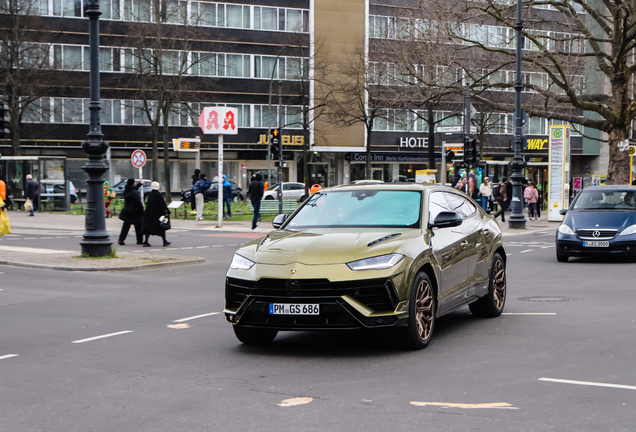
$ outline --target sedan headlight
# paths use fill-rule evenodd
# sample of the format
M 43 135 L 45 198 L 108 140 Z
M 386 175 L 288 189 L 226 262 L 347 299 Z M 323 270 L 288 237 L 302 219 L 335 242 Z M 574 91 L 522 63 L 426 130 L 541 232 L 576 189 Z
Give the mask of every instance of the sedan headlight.
M 575 234 L 573 230 L 567 225 L 563 223 L 558 227 L 558 230 L 559 232 L 564 234 L 573 235 Z
M 240 269 L 247 270 L 251 269 L 254 265 L 255 263 L 252 261 L 237 254 L 235 254 L 230 265 L 230 268 L 235 269 Z
M 387 254 L 389 255 L 384 255 L 365 259 L 347 263 L 347 265 L 350 269 L 355 271 L 362 270 L 378 270 L 387 269 L 392 267 L 399 263 L 404 257 L 403 255 L 399 254 Z
M 619 235 L 627 235 L 636 234 L 636 225 L 631 225 L 622 231 Z

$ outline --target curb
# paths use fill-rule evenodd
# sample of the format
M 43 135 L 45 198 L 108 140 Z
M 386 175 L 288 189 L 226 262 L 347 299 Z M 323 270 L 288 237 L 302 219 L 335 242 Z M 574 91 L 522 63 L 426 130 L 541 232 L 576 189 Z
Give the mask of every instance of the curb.
M 135 266 L 98 267 L 81 267 L 59 266 L 43 264 L 17 262 L 6 260 L 0 260 L 0 265 L 4 265 L 16 267 L 30 268 L 60 271 L 81 271 L 85 272 L 114 271 L 127 271 L 142 270 L 157 267 L 168 267 L 181 265 L 205 263 L 205 258 L 193 258 L 183 261 L 159 263 L 143 264 Z

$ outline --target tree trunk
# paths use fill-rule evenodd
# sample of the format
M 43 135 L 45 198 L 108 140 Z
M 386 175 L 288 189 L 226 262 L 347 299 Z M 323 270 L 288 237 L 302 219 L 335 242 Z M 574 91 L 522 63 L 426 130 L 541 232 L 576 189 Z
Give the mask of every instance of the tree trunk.
M 427 120 L 429 132 L 428 130 L 428 149 L 429 165 L 429 169 L 434 170 L 436 165 L 435 158 L 435 146 L 434 123 L 434 113 L 432 108 L 428 108 L 427 112 L 428 116 L 428 120 Z M 439 178 L 442 178 L 443 173 L 441 173 Z M 441 150 L 444 151 L 444 149 Z M 443 166 L 442 169 L 443 172 Z
M 152 176 L 151 181 L 159 181 L 158 170 L 159 157 L 158 154 L 158 138 L 159 132 L 158 121 L 152 124 L 151 128 L 152 138 L 152 159 L 153 163 L 152 170 Z
M 623 147 L 619 149 L 619 144 L 628 138 L 629 126 L 623 129 L 614 129 L 609 132 L 609 158 L 607 182 L 608 185 L 627 185 L 630 181 L 629 175 L 630 167 L 630 160 L 628 148 Z
M 371 133 L 373 125 L 373 121 L 367 128 L 366 151 L 366 165 L 365 169 L 366 175 L 366 179 L 372 179 L 371 168 Z
M 168 204 L 171 202 L 171 181 L 170 158 L 170 153 L 169 155 L 171 140 L 169 140 L 168 110 L 163 112 L 163 142 L 164 170 L 165 192 L 165 199 Z
M 21 156 L 20 133 L 20 129 L 19 108 L 16 110 L 9 109 L 10 121 L 9 120 L 10 129 L 11 144 L 13 156 Z

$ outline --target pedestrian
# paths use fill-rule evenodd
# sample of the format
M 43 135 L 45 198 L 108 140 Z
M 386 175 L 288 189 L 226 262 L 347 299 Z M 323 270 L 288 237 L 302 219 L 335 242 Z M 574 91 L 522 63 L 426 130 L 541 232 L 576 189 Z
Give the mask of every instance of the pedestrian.
M 500 214 L 502 218 L 502 222 L 506 223 L 505 222 L 505 212 L 507 211 L 509 202 L 508 201 L 508 197 L 507 188 L 508 182 L 506 177 L 503 177 L 501 182 L 493 193 L 494 193 L 494 197 L 497 201 L 500 207 L 499 211 L 493 216 L 496 219 Z
M 262 182 L 262 176 L 260 173 L 256 173 L 255 178 L 248 186 L 248 192 L 254 210 L 254 214 L 252 224 L 252 232 L 260 232 L 257 227 L 257 222 L 259 217 L 261 201 L 264 191 L 264 186 Z
M 536 207 L 537 212 L 537 216 L 540 220 L 541 216 L 541 207 L 543 202 L 542 193 L 538 186 L 537 187 L 538 196 L 537 205 L 537 209 Z
M 193 186 L 194 197 L 196 201 L 196 221 L 203 221 L 203 213 L 205 202 L 204 197 L 204 193 L 211 187 L 211 182 L 207 178 L 206 174 L 200 172 L 200 178 L 198 182 Z
M 137 246 L 143 244 L 143 229 L 142 224 L 144 213 L 144 209 L 138 189 L 146 182 L 142 181 L 136 184 L 134 178 L 128 178 L 123 194 L 124 198 L 124 206 L 120 214 L 119 219 L 123 221 L 123 223 L 118 242 L 118 244 L 123 246 L 131 225 L 134 225 L 137 242 Z
M 223 185 L 223 196 L 224 202 L 227 207 L 227 214 L 231 220 L 232 217 L 231 207 L 232 193 L 232 189 L 231 184 L 227 179 L 226 175 L 223 175 L 224 182 Z
M 1 195 L 0 198 L 0 236 L 12 233 L 11 232 L 8 216 L 7 207 Z
M 528 216 L 530 221 L 535 220 L 533 221 L 538 221 L 537 204 L 539 198 L 538 193 L 536 186 L 536 182 L 532 181 L 526 188 L 524 192 L 524 198 L 528 204 Z
M 37 198 L 38 192 L 38 185 L 33 179 L 31 174 L 27 174 L 26 179 L 25 191 L 24 192 L 26 200 L 25 205 L 25 210 L 30 212 L 29 216 L 34 216 L 35 204 Z
M 200 176 L 201 172 L 199 169 L 195 169 L 193 174 L 191 178 L 191 183 L 193 187 L 191 190 L 191 197 L 190 201 L 191 207 L 191 214 L 196 214 L 196 203 L 194 189 L 194 185 L 200 180 Z
M 165 217 L 169 217 L 170 212 L 160 191 L 160 184 L 154 180 L 151 184 L 151 191 L 147 199 L 146 208 L 143 214 L 143 232 L 145 236 L 143 247 L 149 247 L 151 246 L 148 241 L 150 235 L 160 236 L 163 240 L 163 245 L 164 247 L 172 244 L 166 240 L 165 234 L 166 230 L 161 225 L 160 218 Z
M 489 203 L 492 198 L 492 188 L 489 181 L 489 177 L 485 177 L 481 185 L 480 186 L 479 191 L 481 195 L 481 205 L 484 211 L 488 212 L 488 207 Z
M 464 190 L 465 182 L 465 177 L 463 177 L 458 180 L 454 187 L 459 190 Z
M 104 181 L 103 187 L 104 191 L 104 201 L 106 214 L 106 218 L 110 218 L 111 216 L 111 210 L 109 209 L 110 203 L 111 205 L 112 200 L 116 195 L 112 188 L 109 187 L 109 183 L 108 181 Z

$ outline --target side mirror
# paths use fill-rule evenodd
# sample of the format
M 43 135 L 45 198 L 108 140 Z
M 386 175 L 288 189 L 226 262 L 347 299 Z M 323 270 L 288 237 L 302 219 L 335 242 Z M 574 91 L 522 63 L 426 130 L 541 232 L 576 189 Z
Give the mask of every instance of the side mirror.
M 447 211 L 443 211 L 438 214 L 432 224 L 428 223 L 430 228 L 445 228 L 458 226 L 462 224 L 462 219 L 460 215 L 455 212 Z
M 273 220 L 272 224 L 275 229 L 280 229 L 280 228 L 284 223 L 287 220 L 288 216 L 287 214 L 278 214 Z
M 568 210 L 566 209 L 560 209 L 559 212 L 560 215 L 566 215 L 566 214 Z

